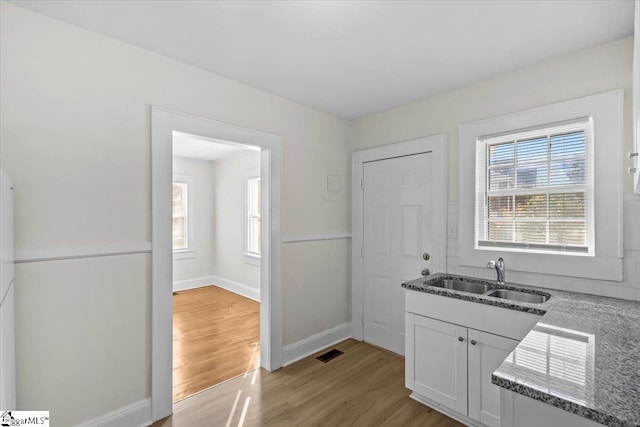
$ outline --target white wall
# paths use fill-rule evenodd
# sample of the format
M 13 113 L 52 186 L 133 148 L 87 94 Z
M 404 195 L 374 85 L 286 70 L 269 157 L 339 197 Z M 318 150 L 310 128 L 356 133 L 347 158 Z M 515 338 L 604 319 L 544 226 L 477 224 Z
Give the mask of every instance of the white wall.
M 174 290 L 182 289 L 186 286 L 209 284 L 215 284 L 225 287 L 225 284 L 231 282 L 260 291 L 260 266 L 246 262 L 244 254 L 245 226 L 245 210 L 246 172 L 254 170 L 260 171 L 260 151 L 248 151 L 213 161 L 173 157 L 173 173 L 193 177 L 194 229 L 194 238 L 195 252 L 189 257 L 174 258 L 173 265 Z M 221 278 L 224 282 L 217 281 Z
M 19 409 L 39 408 L 50 411 L 52 425 L 69 426 L 141 400 L 150 395 L 150 386 L 147 380 L 150 376 L 148 357 L 150 351 L 149 328 L 149 289 L 146 285 L 150 265 L 147 254 L 21 264 L 16 265 L 16 315 L 17 405 Z
M 260 267 L 246 262 L 244 257 L 245 221 L 246 172 L 260 169 L 260 151 L 249 151 L 215 161 L 214 191 L 215 195 L 215 250 L 213 266 L 214 275 L 259 290 L 260 286 Z
M 449 149 L 449 199 L 458 199 L 458 126 L 464 123 L 529 109 L 620 88 L 625 89 L 625 101 L 624 154 L 631 150 L 631 84 L 633 39 L 628 37 L 623 39 L 541 63 L 452 91 L 441 94 L 384 112 L 363 117 L 354 121 L 352 126 L 351 149 L 355 150 L 442 133 L 448 133 Z M 631 192 L 631 180 L 624 170 L 619 172 L 625 175 L 625 192 Z
M 0 6 L 0 163 L 14 179 L 16 191 L 16 247 L 18 251 L 66 249 L 148 243 L 150 239 L 150 106 L 154 105 L 283 136 L 284 147 L 283 230 L 284 236 L 349 231 L 349 194 L 347 188 L 330 201 L 325 200 L 326 174 L 339 174 L 345 183 L 349 173 L 347 138 L 349 124 L 344 120 L 161 56 L 3 2 Z M 150 395 L 150 285 L 149 254 L 19 264 L 16 272 L 17 378 L 19 408 L 50 409 L 55 425 L 71 425 L 146 398 Z M 348 295 L 348 239 L 330 242 L 288 243 L 284 249 L 284 342 L 289 344 L 349 321 L 348 302 L 335 301 Z M 331 271 L 331 276 L 311 275 L 304 265 L 311 263 L 314 271 Z
M 190 245 L 194 244 L 195 251 L 190 258 L 173 259 L 173 282 L 210 276 L 213 274 L 214 241 L 214 213 L 215 181 L 214 162 L 210 161 L 173 157 L 173 174 L 193 176 L 192 193 L 194 210 L 193 214 L 194 240 Z
M 343 320 L 342 313 L 350 310 L 350 288 L 344 289 L 331 285 L 343 277 L 351 274 L 349 264 L 338 262 L 330 266 L 318 261 L 329 258 L 350 260 L 351 252 L 350 240 L 326 240 L 317 242 L 311 242 L 289 243 L 284 245 L 283 257 L 288 269 L 284 272 L 285 304 L 288 308 L 284 319 L 286 324 L 298 322 L 304 319 L 298 326 L 298 335 L 294 335 L 294 329 L 285 328 L 284 343 L 293 343 L 300 340 L 299 336 L 311 336 L 317 333 L 316 330 L 327 330 L 335 326 L 337 319 L 338 325 L 351 319 Z M 322 312 L 305 304 L 299 304 L 295 301 L 309 301 L 322 308 Z
M 456 230 L 458 221 L 458 126 L 464 123 L 529 109 L 620 88 L 624 89 L 625 100 L 624 131 L 624 154 L 631 150 L 631 111 L 632 37 L 623 39 L 541 63 L 462 88 L 377 114 L 364 117 L 353 122 L 351 143 L 352 151 L 439 133 L 449 133 L 449 209 L 448 228 Z M 582 279 L 545 275 L 542 268 L 539 274 L 520 273 L 508 270 L 508 280 L 539 286 L 632 299 L 640 299 L 640 199 L 628 193 L 624 203 L 624 282 L 617 282 Z M 491 278 L 496 274 L 487 269 L 470 268 L 459 264 L 457 237 L 448 240 L 448 272 Z M 632 180 L 625 170 L 619 170 L 624 177 L 625 192 L 632 192 Z

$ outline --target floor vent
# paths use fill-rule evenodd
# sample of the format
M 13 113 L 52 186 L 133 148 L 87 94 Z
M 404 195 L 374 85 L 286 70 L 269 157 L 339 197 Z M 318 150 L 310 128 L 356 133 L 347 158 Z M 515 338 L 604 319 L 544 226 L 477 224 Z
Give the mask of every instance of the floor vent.
M 336 349 L 333 349 L 321 355 L 316 358 L 317 359 L 324 363 L 326 363 L 331 360 L 339 356 L 340 355 L 344 354 L 343 352 Z

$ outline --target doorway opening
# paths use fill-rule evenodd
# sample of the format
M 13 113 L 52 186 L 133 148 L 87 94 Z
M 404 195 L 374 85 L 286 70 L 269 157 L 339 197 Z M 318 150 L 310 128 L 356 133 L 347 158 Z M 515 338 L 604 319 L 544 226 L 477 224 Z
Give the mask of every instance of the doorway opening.
M 151 107 L 151 210 L 152 214 L 151 229 L 152 245 L 151 264 L 151 408 L 153 422 L 172 414 L 173 390 L 173 193 L 173 137 L 180 134 L 195 135 L 207 141 L 233 141 L 230 145 L 251 147 L 259 149 L 260 160 L 259 211 L 260 230 L 259 235 L 260 258 L 259 289 L 259 333 L 260 367 L 271 371 L 282 367 L 283 318 L 281 231 L 282 137 L 186 114 Z M 188 235 L 188 219 L 180 218 L 176 222 L 186 224 L 176 240 L 188 249 Z M 188 192 L 184 202 L 179 200 L 188 211 Z M 238 283 L 231 280 L 223 285 L 230 287 Z M 195 242 L 196 252 L 199 237 L 196 230 Z M 255 224 L 257 214 L 254 208 L 252 217 Z
M 172 152 L 172 238 L 173 262 L 173 402 L 177 401 L 217 384 L 258 368 L 260 359 L 261 193 L 260 164 L 260 147 L 219 140 L 173 131 Z

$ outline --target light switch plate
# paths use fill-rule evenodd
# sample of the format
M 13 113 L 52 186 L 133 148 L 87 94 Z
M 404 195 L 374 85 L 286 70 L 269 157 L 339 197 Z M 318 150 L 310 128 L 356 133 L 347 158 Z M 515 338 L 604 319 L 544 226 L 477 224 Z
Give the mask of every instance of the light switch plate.
M 340 192 L 341 188 L 341 180 L 340 175 L 334 175 L 331 174 L 327 175 L 327 191 L 330 192 L 335 193 Z

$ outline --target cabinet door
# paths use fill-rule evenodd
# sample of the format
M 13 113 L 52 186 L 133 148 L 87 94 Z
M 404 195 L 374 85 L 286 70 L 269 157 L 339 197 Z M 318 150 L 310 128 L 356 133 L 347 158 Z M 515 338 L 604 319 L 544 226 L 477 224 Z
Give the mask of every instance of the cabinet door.
M 407 384 L 414 392 L 455 411 L 467 415 L 467 328 L 420 316 L 407 314 L 407 349 Z
M 511 339 L 471 329 L 468 329 L 468 336 L 469 341 L 468 350 L 468 359 L 469 417 L 486 425 L 494 427 L 500 427 L 500 388 L 491 383 L 491 375 L 517 345 L 518 341 Z

